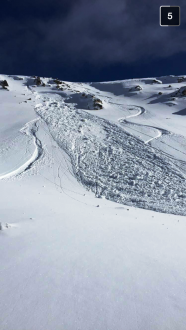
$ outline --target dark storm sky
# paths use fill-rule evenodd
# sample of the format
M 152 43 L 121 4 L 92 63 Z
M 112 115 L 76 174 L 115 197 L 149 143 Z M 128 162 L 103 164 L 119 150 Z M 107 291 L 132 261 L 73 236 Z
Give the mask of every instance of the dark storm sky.
M 9 74 L 50 76 L 72 81 L 100 81 L 144 77 L 158 76 L 171 74 L 178 75 L 186 74 L 186 0 L 180 0 L 91 0 L 3 0 L 0 7 L 0 73 Z M 179 5 L 181 9 L 181 27 L 159 27 L 159 9 L 160 5 Z

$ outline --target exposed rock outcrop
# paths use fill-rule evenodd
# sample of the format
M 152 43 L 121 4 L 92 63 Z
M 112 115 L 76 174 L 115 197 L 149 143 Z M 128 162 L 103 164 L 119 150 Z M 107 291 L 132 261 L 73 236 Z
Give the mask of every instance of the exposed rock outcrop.
M 186 77 L 182 76 L 184 77 L 179 77 L 178 79 L 178 83 L 181 83 L 186 81 Z
M 36 77 L 34 81 L 37 86 L 40 86 L 42 83 L 41 79 L 38 75 L 38 77 Z
M 137 86 L 133 86 L 133 87 L 128 90 L 130 91 L 138 91 L 142 90 L 142 87 L 139 85 L 135 85 Z
M 9 86 L 7 80 L 2 80 L 4 81 L 0 81 L 0 86 L 2 86 L 2 88 L 8 90 L 7 87 Z
M 95 111 L 96 110 L 103 109 L 102 101 L 98 98 L 95 98 L 93 102 L 94 106 Z
M 171 95 L 173 96 L 182 97 L 186 97 L 186 86 L 183 86 L 177 90 L 174 94 Z
M 162 81 L 155 79 L 151 82 L 154 84 L 162 84 Z

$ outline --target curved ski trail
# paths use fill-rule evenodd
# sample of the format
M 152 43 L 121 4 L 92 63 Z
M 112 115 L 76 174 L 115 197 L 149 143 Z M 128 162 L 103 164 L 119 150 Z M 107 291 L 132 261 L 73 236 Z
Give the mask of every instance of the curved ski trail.
M 0 180 L 3 179 L 10 178 L 10 177 L 18 175 L 26 171 L 31 168 L 31 167 L 35 161 L 37 161 L 40 157 L 43 151 L 41 141 L 37 138 L 36 133 L 38 131 L 38 127 L 37 122 L 39 120 L 38 118 L 26 123 L 26 125 L 19 131 L 23 134 L 25 134 L 28 136 L 32 136 L 33 138 L 33 142 L 35 146 L 35 149 L 31 157 L 26 162 L 16 169 L 14 169 L 10 172 L 4 174 L 0 176 Z
M 125 117 L 125 118 L 123 117 L 118 119 L 119 123 L 122 125 L 123 123 L 132 125 L 137 126 L 151 128 L 156 130 L 157 131 L 157 135 L 153 137 L 143 132 L 138 132 L 140 133 L 149 137 L 151 138 L 143 142 L 146 144 L 155 139 L 157 139 L 161 137 L 163 135 L 167 134 L 171 134 L 170 132 L 164 129 L 162 129 L 158 127 L 153 126 L 144 124 L 136 123 L 133 122 L 128 120 L 130 118 L 141 116 L 142 114 L 146 113 L 146 111 L 143 107 L 135 106 L 135 107 L 139 108 L 139 111 L 135 114 L 130 115 Z

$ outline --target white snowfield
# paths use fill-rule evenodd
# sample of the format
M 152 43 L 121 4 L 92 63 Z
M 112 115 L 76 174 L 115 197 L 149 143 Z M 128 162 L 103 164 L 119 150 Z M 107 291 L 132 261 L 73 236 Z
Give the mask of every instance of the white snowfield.
M 71 83 L 43 77 L 38 87 L 34 77 L 0 75 L 0 81 L 7 80 L 8 90 L 0 88 L 0 242 L 1 246 L 0 253 L 0 330 L 145 330 L 185 330 L 186 300 L 186 265 L 185 261 L 186 249 L 186 117 L 186 76 L 171 76 L 96 83 Z

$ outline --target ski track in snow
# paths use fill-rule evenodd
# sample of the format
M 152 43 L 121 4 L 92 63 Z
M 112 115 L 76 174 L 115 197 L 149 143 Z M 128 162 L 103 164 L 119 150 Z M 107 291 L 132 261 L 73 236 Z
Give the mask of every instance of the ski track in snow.
M 161 144 L 174 150 L 182 154 L 184 154 L 184 152 L 183 152 L 169 144 L 162 140 L 161 137 L 166 136 L 173 136 L 172 132 L 162 128 L 150 125 L 148 125 L 137 123 L 132 123 L 134 122 L 128 120 L 128 118 L 137 117 L 147 112 L 143 107 L 140 107 L 136 105 L 130 105 L 136 108 L 140 108 L 136 114 L 131 115 L 124 117 L 118 119 L 119 124 L 123 127 L 129 124 L 129 128 L 131 128 L 130 125 L 135 126 L 151 128 L 156 130 L 157 131 L 157 135 L 153 137 L 150 137 L 150 135 L 143 132 L 141 132 L 135 129 L 134 128 L 135 132 L 141 133 L 141 134 L 149 137 L 151 138 L 143 142 L 147 145 L 148 143 L 159 139 Z M 152 147 L 157 150 L 162 152 L 165 156 L 169 158 L 169 159 L 180 171 L 185 178 L 186 168 L 186 162 L 180 159 L 178 159 L 172 156 L 158 147 L 158 148 L 153 145 L 152 143 Z
M 160 143 L 161 143 L 165 146 L 170 147 L 170 148 L 179 152 L 183 153 L 183 152 L 162 140 L 161 137 L 166 136 L 173 136 L 172 132 L 162 128 L 150 125 L 147 125 L 138 123 L 134 123 L 126 119 L 130 118 L 135 117 L 142 115 L 147 112 L 143 107 L 135 106 L 137 105 L 131 105 L 135 108 L 140 108 L 138 112 L 135 114 L 124 117 L 118 119 L 119 123 L 123 126 L 127 125 L 127 124 L 135 126 L 151 128 L 156 130 L 157 131 L 157 135 L 153 137 L 150 137 L 151 136 L 150 135 L 143 132 L 137 131 L 136 129 L 134 130 L 138 132 L 151 138 L 147 140 L 143 142 L 146 144 L 155 140 L 160 139 Z M 169 157 L 170 161 L 175 164 L 180 171 L 185 178 L 186 166 L 186 162 L 182 160 L 178 159 L 177 159 L 169 154 L 162 150 L 160 151 L 167 157 Z M 156 147 L 152 144 L 152 147 L 159 151 L 160 149 Z
M 152 141 L 152 140 L 160 138 L 163 134 L 172 134 L 169 131 L 162 129 L 161 128 L 149 125 L 142 124 L 138 123 L 134 123 L 134 122 L 127 120 L 130 118 L 137 117 L 141 115 L 147 111 L 144 108 L 134 105 L 135 108 L 139 108 L 139 111 L 135 114 L 124 117 L 118 119 L 118 121 L 121 125 L 121 126 L 129 124 L 135 126 L 151 128 L 155 129 L 157 131 L 157 135 L 143 142 L 146 144 Z M 143 135 L 150 136 L 147 134 L 142 132 Z
M 16 176 L 30 169 L 35 162 L 39 159 L 43 152 L 42 145 L 41 141 L 38 139 L 36 134 L 38 129 L 38 123 L 37 125 L 38 118 L 27 123 L 20 131 L 22 133 L 33 137 L 33 142 L 35 146 L 35 150 L 30 159 L 29 159 L 23 164 L 18 168 L 8 173 L 4 174 L 0 176 L 0 180 L 9 178 L 13 176 Z

